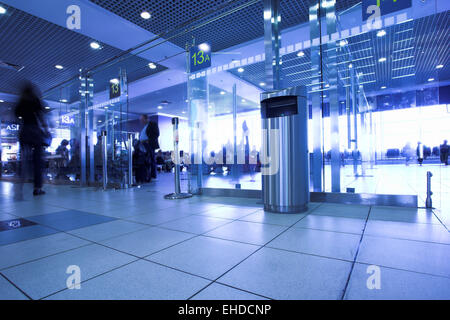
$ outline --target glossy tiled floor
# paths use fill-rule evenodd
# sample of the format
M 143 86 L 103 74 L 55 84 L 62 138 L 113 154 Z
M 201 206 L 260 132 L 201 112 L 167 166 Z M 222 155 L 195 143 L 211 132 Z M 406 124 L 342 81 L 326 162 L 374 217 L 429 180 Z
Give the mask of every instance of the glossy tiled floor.
M 450 220 L 445 213 L 414 209 L 311 203 L 308 213 L 293 215 L 265 214 L 257 200 L 249 199 L 197 197 L 178 201 L 163 200 L 163 195 L 172 189 L 171 176 L 161 176 L 158 181 L 139 189 L 107 191 L 60 186 L 46 186 L 47 195 L 37 198 L 26 196 L 24 201 L 13 201 L 14 187 L 11 183 L 0 183 L 1 220 L 11 227 L 0 232 L 0 299 L 417 299 L 450 299 L 450 234 L 448 230 Z M 81 273 L 81 289 L 67 290 L 68 266 L 79 266 Z M 373 265 L 379 270 L 380 289 L 368 289 Z M 14 222 L 20 217 L 30 222 L 29 226 L 19 227 Z M 31 192 L 28 185 L 26 195 Z

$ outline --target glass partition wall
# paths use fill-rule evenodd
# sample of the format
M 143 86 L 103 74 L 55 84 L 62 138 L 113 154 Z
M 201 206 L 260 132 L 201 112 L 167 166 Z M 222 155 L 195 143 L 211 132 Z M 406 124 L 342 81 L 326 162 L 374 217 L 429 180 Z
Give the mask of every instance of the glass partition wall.
M 180 118 L 179 141 L 186 178 L 182 179 L 182 188 L 200 194 L 203 188 L 261 190 L 261 131 L 260 96 L 262 92 L 305 85 L 308 93 L 308 147 L 310 155 L 310 190 L 317 192 L 406 195 L 418 195 L 420 207 L 425 199 L 426 171 L 433 172 L 434 205 L 439 207 L 449 184 L 449 169 L 440 163 L 439 146 L 449 135 L 447 124 L 450 117 L 447 101 L 440 101 L 443 86 L 448 86 L 448 6 L 437 0 L 422 2 L 412 1 L 412 6 L 386 12 L 381 1 L 380 16 L 368 14 L 367 1 L 347 0 L 322 0 L 298 1 L 253 0 L 228 2 L 213 12 L 207 12 L 176 28 L 168 30 L 118 57 L 81 73 L 79 78 L 46 93 L 55 104 L 50 112 L 59 123 L 54 128 L 59 130 L 57 144 L 65 138 L 69 140 L 69 163 L 73 158 L 80 165 L 66 173 L 68 180 L 84 185 L 103 184 L 102 132 L 106 130 L 107 180 L 110 186 L 122 187 L 132 182 L 130 163 L 131 142 L 143 128 L 138 119 L 140 114 L 146 114 L 160 126 L 160 144 L 163 155 L 173 151 L 172 117 Z M 55 159 L 52 178 L 59 180 Z M 424 158 L 422 165 L 418 164 L 418 154 Z

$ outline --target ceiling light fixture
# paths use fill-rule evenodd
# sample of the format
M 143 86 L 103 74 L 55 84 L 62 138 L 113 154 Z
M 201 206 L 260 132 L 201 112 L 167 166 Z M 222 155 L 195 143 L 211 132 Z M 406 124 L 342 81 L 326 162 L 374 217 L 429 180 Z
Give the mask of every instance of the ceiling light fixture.
M 260 86 L 264 86 L 267 84 L 264 82 L 260 82 L 259 84 Z
M 140 14 L 141 18 L 146 19 L 146 20 L 151 18 L 151 14 L 149 12 L 145 11 L 144 11 Z
M 382 91 L 383 90 L 386 89 L 386 86 L 381 86 Z
M 379 30 L 376 35 L 378 36 L 376 37 L 382 37 L 386 35 L 386 31 L 384 30 Z
M 68 101 L 67 99 L 61 99 L 60 102 L 65 103 L 69 102 Z
M 111 79 L 110 82 L 112 84 L 119 84 L 119 79 L 115 78 L 113 79 Z
M 62 70 L 63 68 L 63 66 L 61 65 L 55 65 L 55 68 L 59 70 Z
M 383 63 L 381 62 L 385 62 L 387 59 L 384 57 L 382 57 L 378 59 L 378 62 Z
M 302 57 L 306 54 L 302 51 L 299 51 L 297 54 L 298 57 Z
M 101 47 L 99 43 L 94 41 L 95 42 L 91 42 L 90 45 L 90 47 L 95 50 L 100 49 Z
M 440 64 L 436 66 L 436 69 L 441 69 L 445 66 L 441 64 Z
M 159 105 L 157 108 L 159 109 L 163 109 L 163 107 Z
M 6 9 L 4 7 L 0 6 L 0 14 L 5 14 L 6 13 Z
M 240 67 L 240 69 L 239 67 L 237 71 L 240 73 L 243 73 L 244 72 L 244 68 Z
M 428 82 L 431 82 L 435 80 L 434 78 L 430 78 L 429 77 Z
M 225 91 L 221 91 L 220 93 L 221 95 L 225 95 L 226 94 Z
M 156 69 L 157 67 L 155 63 L 152 62 L 148 64 L 149 68 L 152 69 Z
M 205 52 L 209 52 L 210 51 L 210 47 L 209 44 L 205 43 L 203 43 L 199 45 L 199 49 Z
M 5 100 L 1 100 L 0 98 L 0 103 L 3 103 L 4 101 Z

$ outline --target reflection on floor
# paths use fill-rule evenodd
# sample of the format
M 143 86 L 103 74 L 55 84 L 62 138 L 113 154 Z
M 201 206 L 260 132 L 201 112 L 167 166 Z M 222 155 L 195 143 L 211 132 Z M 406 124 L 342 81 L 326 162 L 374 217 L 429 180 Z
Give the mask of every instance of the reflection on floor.
M 163 194 L 173 191 L 172 175 L 167 174 L 145 187 L 126 190 L 105 191 L 64 186 L 46 186 L 47 195 L 32 199 L 30 185 L 26 190 L 29 195 L 24 201 L 13 201 L 13 184 L 0 182 L 1 225 L 6 226 L 0 230 L 0 299 L 418 299 L 450 299 L 450 214 L 416 209 L 311 203 L 308 213 L 292 215 L 282 215 L 263 213 L 260 202 L 254 199 L 196 197 L 178 201 L 163 200 Z M 68 289 L 76 275 L 80 270 L 81 289 Z
M 433 175 L 432 181 L 433 201 L 433 206 L 439 209 L 450 208 L 446 206 L 445 200 L 450 198 L 450 166 L 446 166 L 438 164 L 427 164 L 422 167 L 414 164 L 408 166 L 402 165 L 379 165 L 372 168 L 368 167 L 367 168 L 364 176 L 355 177 L 353 173 L 353 166 L 348 165 L 341 168 L 341 188 L 342 192 L 346 192 L 346 188 L 355 188 L 356 193 L 388 194 L 409 195 L 419 195 L 419 206 L 424 206 L 426 195 L 426 175 L 427 171 L 431 171 Z M 240 184 L 242 189 L 261 190 L 261 174 L 243 174 L 238 180 L 233 180 L 231 176 L 216 175 L 214 176 L 205 176 L 205 186 L 211 188 L 234 188 L 236 184 Z M 325 168 L 325 192 L 331 192 L 331 168 L 327 165 Z M 359 166 L 359 174 L 361 170 Z

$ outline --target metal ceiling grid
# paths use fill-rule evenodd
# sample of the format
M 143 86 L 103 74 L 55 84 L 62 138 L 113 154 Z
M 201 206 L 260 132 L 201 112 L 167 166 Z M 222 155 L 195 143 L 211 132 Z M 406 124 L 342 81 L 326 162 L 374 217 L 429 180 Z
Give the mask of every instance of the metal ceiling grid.
M 103 44 L 101 50 L 94 50 L 90 48 L 90 43 L 95 40 L 51 23 L 9 6 L 3 5 L 9 14 L 0 16 L 0 36 L 2 43 L 0 50 L 0 60 L 24 66 L 25 68 L 19 72 L 8 69 L 0 68 L 0 92 L 17 94 L 18 90 L 17 84 L 24 79 L 32 80 L 43 92 L 79 74 L 79 68 L 91 68 L 108 59 L 123 53 L 122 50 Z M 124 62 L 128 68 L 137 69 L 149 63 L 144 59 L 134 56 L 129 56 Z M 58 64 L 65 68 L 60 71 L 54 67 Z M 156 71 L 161 71 L 163 67 L 159 66 Z M 141 76 L 147 75 L 147 69 Z
M 225 13 L 247 2 L 243 0 L 232 1 L 228 0 L 167 0 L 163 1 L 157 0 L 90 0 L 90 1 L 123 18 L 155 34 L 160 34 L 168 30 L 175 29 L 184 24 L 194 26 L 204 22 L 208 19 Z M 262 37 L 264 33 L 263 14 L 263 0 L 255 3 L 208 24 L 188 34 L 177 37 L 171 41 L 184 49 L 186 43 L 191 43 L 194 36 L 198 44 L 206 41 L 211 43 L 213 51 L 218 51 L 252 40 Z M 282 0 L 280 3 L 282 20 L 281 25 L 282 30 L 308 21 L 309 17 L 308 1 L 292 0 Z M 358 0 L 337 0 L 336 5 L 337 12 L 361 2 Z M 139 15 L 144 11 L 151 13 L 152 17 L 146 20 Z M 213 10 L 213 13 L 205 17 L 201 16 Z

